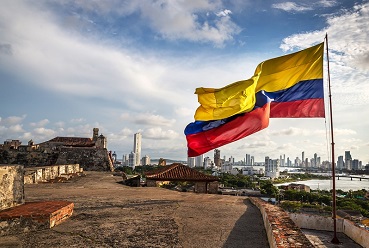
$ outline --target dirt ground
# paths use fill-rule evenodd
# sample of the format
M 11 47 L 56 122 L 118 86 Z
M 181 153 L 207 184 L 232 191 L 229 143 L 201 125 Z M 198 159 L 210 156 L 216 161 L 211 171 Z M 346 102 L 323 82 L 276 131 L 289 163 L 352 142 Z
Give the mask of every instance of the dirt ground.
M 26 201 L 61 200 L 72 201 L 75 205 L 73 216 L 61 224 L 51 229 L 34 232 L 29 232 L 11 236 L 0 237 L 0 247 L 143 247 L 221 247 L 225 248 L 238 247 L 260 248 L 269 247 L 261 215 L 258 209 L 250 203 L 247 197 L 210 194 L 198 194 L 186 192 L 180 192 L 159 188 L 142 187 L 136 188 L 126 186 L 121 184 L 122 178 L 106 172 L 86 172 L 86 176 L 63 183 L 25 185 L 25 191 Z

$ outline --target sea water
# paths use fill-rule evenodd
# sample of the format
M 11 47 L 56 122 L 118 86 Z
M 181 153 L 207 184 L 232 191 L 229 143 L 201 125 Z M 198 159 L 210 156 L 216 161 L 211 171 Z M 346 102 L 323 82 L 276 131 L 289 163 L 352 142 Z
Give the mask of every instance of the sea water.
M 353 179 L 346 177 L 340 177 L 339 180 L 336 177 L 336 187 L 337 191 L 339 189 L 344 191 L 348 191 L 350 190 L 354 191 L 364 189 L 368 191 L 369 191 L 369 179 L 368 175 L 360 176 L 366 178 L 361 180 L 357 178 L 351 178 Z M 312 179 L 313 180 L 297 181 L 292 183 L 303 184 L 308 186 L 313 190 L 331 190 L 333 187 L 333 180 L 331 179 L 324 180 Z M 290 184 L 290 181 L 289 183 L 275 184 L 275 186 L 286 185 Z

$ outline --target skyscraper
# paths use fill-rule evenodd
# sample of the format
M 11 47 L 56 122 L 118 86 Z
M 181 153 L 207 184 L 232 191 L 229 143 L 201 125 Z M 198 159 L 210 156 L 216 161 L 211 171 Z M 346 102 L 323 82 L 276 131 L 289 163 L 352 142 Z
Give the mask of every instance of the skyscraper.
M 204 165 L 203 166 L 204 162 L 204 155 L 200 155 L 194 158 L 196 159 L 195 162 L 195 167 L 203 167 Z
M 216 149 L 214 151 L 214 163 L 217 168 L 220 168 L 221 164 L 220 154 L 220 150 Z
M 140 165 L 141 159 L 141 143 L 142 137 L 141 133 L 138 133 L 134 134 L 134 143 L 133 152 L 134 152 L 136 157 L 135 161 L 135 165 L 138 166 Z
M 305 167 L 305 163 L 304 150 L 302 153 L 302 161 L 301 159 L 302 163 L 301 167 Z
M 352 163 L 352 158 L 350 152 L 351 151 L 345 151 L 345 167 L 347 170 L 351 170 L 352 168 L 351 161 Z
M 246 154 L 246 159 L 245 163 L 247 166 L 251 165 L 251 158 L 250 154 Z
M 128 166 L 132 167 L 133 171 L 135 169 L 136 163 L 136 156 L 134 152 L 131 152 L 129 155 Z
M 338 170 L 342 170 L 344 167 L 344 163 L 343 156 L 338 156 L 337 166 Z

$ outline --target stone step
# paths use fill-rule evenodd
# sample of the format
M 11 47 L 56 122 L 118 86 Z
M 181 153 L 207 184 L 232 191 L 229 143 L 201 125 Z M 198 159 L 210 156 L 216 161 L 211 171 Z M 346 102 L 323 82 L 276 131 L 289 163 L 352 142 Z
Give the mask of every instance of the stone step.
M 24 232 L 37 230 L 48 229 L 53 227 L 59 224 L 64 221 L 72 215 L 74 206 L 74 203 L 66 201 L 46 201 L 42 202 L 26 202 L 25 204 L 21 205 L 1 211 L 0 212 L 0 236 L 2 236 Z

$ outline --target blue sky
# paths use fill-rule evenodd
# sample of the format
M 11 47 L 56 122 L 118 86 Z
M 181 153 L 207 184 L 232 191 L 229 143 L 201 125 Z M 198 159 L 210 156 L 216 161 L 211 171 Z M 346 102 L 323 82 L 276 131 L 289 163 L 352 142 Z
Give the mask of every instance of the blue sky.
M 98 127 L 101 133 L 108 138 L 108 149 L 116 152 L 119 158 L 133 150 L 133 134 L 140 131 L 143 135 L 142 154 L 155 158 L 186 159 L 186 141 L 183 132 L 186 125 L 194 120 L 193 115 L 198 105 L 194 92 L 197 87 L 222 87 L 233 82 L 251 77 L 257 65 L 262 61 L 314 45 L 323 41 L 327 32 L 329 37 L 331 77 L 336 156 L 343 155 L 345 150 L 350 150 L 353 157 L 362 160 L 364 164 L 369 163 L 369 109 L 369 32 L 367 26 L 369 22 L 369 1 L 356 1 L 312 0 L 308 1 L 198 0 L 191 1 L 169 0 L 146 1 L 92 0 L 41 0 L 34 2 L 18 0 L 4 0 L 0 12 L 0 78 L 1 82 L 0 99 L 0 142 L 10 139 L 20 139 L 24 145 L 31 139 L 37 144 L 57 136 L 92 137 L 92 127 Z M 250 136 L 221 148 L 221 155 L 232 156 L 237 160 L 243 159 L 246 153 L 254 155 L 257 161 L 263 161 L 266 155 L 277 159 L 282 153 L 293 159 L 305 152 L 305 156 L 312 157 L 315 152 L 325 160 L 329 158 L 329 142 L 326 132 L 328 125 L 324 119 L 272 119 L 268 128 Z M 209 151 L 208 156 L 213 157 L 213 153 Z

